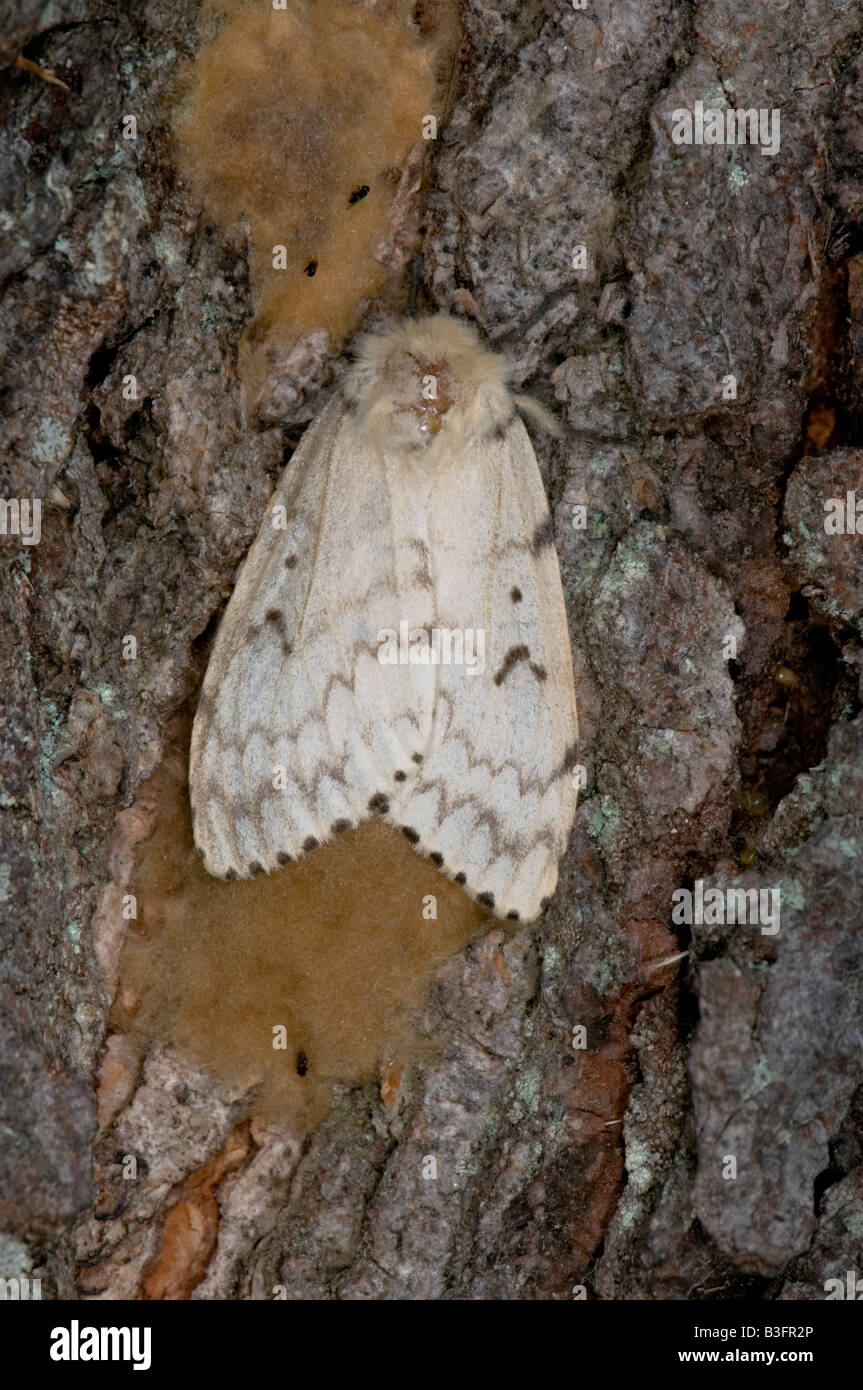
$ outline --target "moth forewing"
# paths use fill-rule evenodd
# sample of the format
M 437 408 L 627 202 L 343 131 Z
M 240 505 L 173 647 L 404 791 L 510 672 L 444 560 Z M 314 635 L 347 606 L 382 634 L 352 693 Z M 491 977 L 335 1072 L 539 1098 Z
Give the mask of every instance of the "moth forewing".
M 570 646 L 551 520 L 533 448 L 506 384 L 504 361 L 482 347 L 473 327 L 439 315 L 364 339 L 343 391 L 303 439 L 276 494 L 238 582 L 216 639 L 193 732 L 190 775 L 196 841 L 209 871 L 225 878 L 272 870 L 373 814 L 383 815 L 467 891 L 502 917 L 532 919 L 552 894 L 574 814 L 576 788 L 571 769 L 577 726 Z

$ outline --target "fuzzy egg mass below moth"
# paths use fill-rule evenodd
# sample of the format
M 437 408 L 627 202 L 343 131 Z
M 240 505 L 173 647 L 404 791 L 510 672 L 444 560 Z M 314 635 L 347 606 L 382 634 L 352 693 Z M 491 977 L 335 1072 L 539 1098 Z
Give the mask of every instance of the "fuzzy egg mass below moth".
M 471 325 L 443 315 L 407 321 L 390 333 L 365 337 L 343 389 L 309 428 L 278 487 L 223 618 L 207 671 L 193 728 L 190 777 L 195 839 L 208 873 L 228 879 L 273 871 L 376 813 L 400 828 L 411 843 L 495 915 L 514 920 L 534 920 L 553 893 L 575 812 L 577 716 L 566 614 L 549 510 L 532 445 L 516 407 L 531 405 L 509 391 L 504 360 L 484 348 Z

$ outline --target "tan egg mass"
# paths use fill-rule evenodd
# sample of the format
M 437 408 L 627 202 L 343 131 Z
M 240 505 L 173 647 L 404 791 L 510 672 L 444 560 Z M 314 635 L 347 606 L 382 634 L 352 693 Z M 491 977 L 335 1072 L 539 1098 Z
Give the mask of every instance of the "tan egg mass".
M 435 968 L 483 932 L 489 915 L 413 851 L 403 836 L 379 819 L 372 820 L 281 870 L 246 881 L 224 882 L 207 875 L 193 843 L 185 770 L 188 738 L 186 729 L 153 778 L 158 802 L 155 833 L 142 847 L 135 877 L 139 919 L 130 925 L 121 962 L 121 981 L 111 1021 L 145 1048 L 151 1041 L 164 1041 L 225 1086 L 249 1088 L 248 1111 L 313 1124 L 331 1106 L 332 1082 L 357 1083 L 376 1079 L 431 1049 L 414 1025 Z
M 450 67 L 456 36 L 456 6 L 448 0 L 428 14 L 421 32 L 407 3 L 363 5 L 336 0 L 286 0 L 285 9 L 235 0 L 222 11 L 220 27 L 184 72 L 174 122 L 180 168 L 211 221 L 228 228 L 247 227 L 256 314 L 240 345 L 240 370 L 251 400 L 266 375 L 272 351 L 311 331 L 326 330 L 335 344 L 355 326 L 361 308 L 393 279 L 385 249 L 397 227 L 396 197 L 411 152 L 434 147 L 423 139 L 424 121 L 441 118 L 444 70 Z

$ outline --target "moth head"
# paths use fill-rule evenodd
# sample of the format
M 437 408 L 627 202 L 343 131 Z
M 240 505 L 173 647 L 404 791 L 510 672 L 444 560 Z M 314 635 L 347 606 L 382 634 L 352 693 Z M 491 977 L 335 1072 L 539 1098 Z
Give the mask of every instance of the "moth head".
M 389 333 L 366 336 L 360 343 L 357 360 L 346 385 L 346 394 L 358 412 L 362 429 L 375 447 L 408 454 L 428 463 L 470 442 L 493 434 L 513 416 L 513 397 L 506 384 L 507 368 L 504 359 L 483 347 L 475 329 L 466 322 L 443 315 L 407 321 Z

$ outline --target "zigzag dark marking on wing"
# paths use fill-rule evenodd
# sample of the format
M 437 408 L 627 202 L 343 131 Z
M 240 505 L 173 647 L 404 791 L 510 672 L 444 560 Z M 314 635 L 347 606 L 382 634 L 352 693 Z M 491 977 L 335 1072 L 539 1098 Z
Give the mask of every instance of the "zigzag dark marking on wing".
M 562 762 L 548 779 L 524 775 L 520 765 L 510 758 L 495 763 L 489 756 L 476 756 L 469 735 L 459 728 L 452 728 L 453 713 L 452 700 L 447 691 L 440 691 L 438 695 L 439 704 L 448 708 L 447 718 L 440 742 L 441 749 L 449 742 L 461 743 L 467 756 L 469 771 L 482 767 L 495 775 L 505 769 L 511 769 L 515 774 L 521 796 L 536 791 L 542 796 L 571 769 L 573 750 L 568 750 Z
M 438 825 L 442 826 L 449 817 L 464 807 L 476 808 L 474 827 L 486 824 L 491 833 L 494 849 L 493 860 L 498 860 L 508 856 L 516 859 L 526 852 L 526 842 L 522 837 L 510 838 L 504 837 L 501 828 L 502 822 L 495 812 L 488 809 L 474 794 L 460 795 L 449 799 L 445 783 L 439 778 L 423 779 L 422 795 L 431 790 L 439 790 L 441 797 Z M 546 828 L 532 834 L 530 845 L 545 844 L 554 850 L 556 842 L 550 829 Z M 393 823 L 399 825 L 398 817 L 389 816 Z
M 530 792 L 538 792 L 542 797 L 570 769 L 564 761 L 547 780 L 536 777 L 524 777 L 518 764 L 513 759 L 506 759 L 500 762 L 493 762 L 489 757 L 475 757 L 472 752 L 472 745 L 468 737 L 463 731 L 454 730 L 442 741 L 442 745 L 449 741 L 460 742 L 466 751 L 470 772 L 479 767 L 487 769 L 493 776 L 506 769 L 514 771 L 518 784 L 519 794 L 522 796 Z
M 289 733 L 292 741 L 296 744 L 300 733 L 306 728 L 314 724 L 326 726 L 330 700 L 336 688 L 342 688 L 351 694 L 355 694 L 357 656 L 364 654 L 377 657 L 377 649 L 362 643 L 351 650 L 353 670 L 349 679 L 338 673 L 328 677 L 321 699 L 322 710 L 312 710 L 288 731 L 275 730 L 277 736 Z M 215 723 L 211 723 L 210 728 L 217 730 L 220 745 L 240 753 L 253 735 L 259 734 L 270 747 L 275 743 L 272 723 L 252 720 L 242 726 L 241 730 L 235 733 L 217 716 Z M 419 721 L 415 712 L 406 706 L 399 715 L 419 730 Z
M 495 558 L 499 561 L 504 559 L 511 554 L 526 554 L 536 559 L 536 553 L 532 540 L 525 541 L 519 538 L 512 537 L 501 543 L 496 544 L 492 549 Z M 552 540 L 548 545 L 554 545 Z
M 265 784 L 262 792 L 255 798 L 242 798 L 225 792 L 223 785 L 215 782 L 209 777 L 205 777 L 201 784 L 201 789 L 207 797 L 225 807 L 229 806 L 236 809 L 238 813 L 253 813 L 256 807 L 259 808 L 263 800 L 271 797 L 277 801 L 281 794 L 281 790 Z M 348 759 L 346 754 L 340 759 L 326 765 L 323 773 L 308 781 L 296 767 L 291 769 L 291 778 L 309 798 L 322 779 L 323 774 L 347 788 L 349 787 L 344 773 Z

